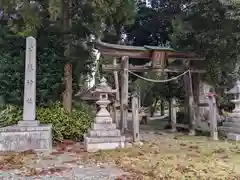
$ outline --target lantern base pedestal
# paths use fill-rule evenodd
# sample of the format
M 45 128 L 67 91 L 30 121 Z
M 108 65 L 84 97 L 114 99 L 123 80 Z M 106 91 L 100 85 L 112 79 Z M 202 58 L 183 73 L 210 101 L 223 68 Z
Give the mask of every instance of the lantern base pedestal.
M 88 152 L 95 152 L 99 150 L 106 150 L 120 148 L 124 148 L 125 146 L 125 136 L 121 136 L 120 130 L 118 129 L 116 129 L 116 124 L 114 123 L 93 123 L 91 127 L 91 130 L 86 134 L 84 138 L 84 142 L 85 150 Z
M 125 138 L 124 136 L 114 137 L 105 137 L 101 136 L 103 137 L 85 137 L 84 143 L 85 147 L 85 150 L 88 152 L 95 152 L 101 150 L 107 150 L 120 148 L 124 148 L 125 146 Z
M 233 118 L 234 117 L 229 117 L 227 121 L 225 122 L 223 122 L 223 124 L 219 129 L 227 138 L 227 139 L 236 141 L 240 141 L 240 118 L 235 117 Z
M 240 134 L 230 133 L 227 134 L 227 139 L 234 141 L 240 141 Z

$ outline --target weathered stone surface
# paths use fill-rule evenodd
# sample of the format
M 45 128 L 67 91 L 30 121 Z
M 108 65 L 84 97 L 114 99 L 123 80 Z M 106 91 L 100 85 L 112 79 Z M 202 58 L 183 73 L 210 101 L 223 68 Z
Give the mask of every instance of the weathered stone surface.
M 33 127 L 31 126 L 27 127 L 29 126 L 24 126 L 12 125 L 14 126 L 9 126 L 0 128 L 0 132 L 17 132 L 34 131 L 38 130 L 39 131 L 47 131 L 52 129 L 52 126 L 50 125 L 41 125 Z
M 222 123 L 224 124 L 226 122 L 236 123 L 240 123 L 239 117 L 228 117 L 224 120 L 226 121 Z
M 112 122 L 112 118 L 110 117 L 103 117 L 105 118 L 100 117 L 96 117 L 94 122 L 99 124 L 104 123 L 110 123 L 111 125 Z
M 111 124 L 107 123 L 103 123 L 99 124 L 97 123 L 93 123 L 92 125 L 92 129 L 95 130 L 115 130 L 116 128 L 116 124 L 114 123 Z
M 121 134 L 120 130 L 116 129 L 112 130 L 90 130 L 88 135 L 92 137 L 101 136 L 111 136 L 109 137 L 116 136 L 121 136 Z
M 240 131 L 240 122 L 223 122 L 223 126 L 226 127 L 230 127 L 239 128 Z
M 35 120 L 29 121 L 31 120 L 26 121 L 28 120 L 21 120 L 23 121 L 19 121 L 18 124 L 20 126 L 24 126 L 22 127 L 27 126 L 37 126 L 41 123 L 39 121 Z
M 125 136 L 120 136 L 118 137 L 86 137 L 85 142 L 90 143 L 107 143 L 118 142 L 122 141 L 125 142 Z
M 240 134 L 228 133 L 227 136 L 228 139 L 231 140 L 236 141 L 240 141 Z
M 223 131 L 227 133 L 229 132 L 232 133 L 239 133 L 240 135 L 240 128 L 238 127 L 231 127 L 223 126 L 218 128 L 220 129 L 218 130 Z
M 120 141 L 114 142 L 115 141 L 103 142 L 93 143 L 90 141 L 94 141 L 97 139 L 89 139 L 91 140 L 86 139 L 85 149 L 89 152 L 94 152 L 100 150 L 106 150 L 110 149 L 123 148 L 125 147 L 125 143 L 124 141 Z M 101 139 L 103 138 L 99 138 L 99 141 L 103 140 Z M 91 142 L 86 142 L 89 141 Z
M 24 93 L 24 97 L 23 116 L 23 121 L 20 121 L 20 125 L 23 126 L 25 126 L 28 122 L 29 120 L 29 124 L 28 126 L 32 126 L 38 122 L 35 122 L 36 114 L 36 66 L 37 62 L 36 57 L 36 50 L 37 46 L 36 39 L 33 37 L 27 37 L 26 40 L 25 62 L 25 78 Z
M 52 129 L 51 125 L 43 125 L 39 126 L 33 127 L 11 126 L 2 128 L 0 128 L 0 151 L 18 151 L 35 150 L 39 151 L 44 150 L 51 150 L 52 148 Z

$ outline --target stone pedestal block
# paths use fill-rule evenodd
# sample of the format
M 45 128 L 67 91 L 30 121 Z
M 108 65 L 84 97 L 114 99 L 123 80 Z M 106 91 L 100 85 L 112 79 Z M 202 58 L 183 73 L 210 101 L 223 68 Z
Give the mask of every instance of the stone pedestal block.
M 228 133 L 227 136 L 228 139 L 234 141 L 240 141 L 240 134 L 230 133 Z
M 225 122 L 224 121 L 223 126 L 219 127 L 219 130 L 230 140 L 239 141 L 240 139 L 240 122 L 237 122 L 236 119 L 231 119 L 233 120 Z
M 40 123 L 40 122 L 36 120 L 30 120 L 32 121 L 27 120 L 29 121 L 23 120 L 21 121 L 19 121 L 18 124 L 20 126 L 25 126 L 23 127 L 28 126 L 32 126 L 30 127 L 34 126 L 34 127 L 39 125 Z
M 93 123 L 91 126 L 92 129 L 95 130 L 115 130 L 116 128 L 116 124 L 114 123 Z
M 84 143 L 85 145 L 85 150 L 89 152 L 94 152 L 100 150 L 106 150 L 120 148 L 124 148 L 125 146 L 125 136 L 118 136 L 114 137 L 106 136 L 107 137 L 102 136 L 100 137 L 85 137 Z
M 90 137 L 114 137 L 114 136 L 116 137 L 121 136 L 121 133 L 119 129 L 116 129 L 112 130 L 90 130 L 88 134 Z
M 12 126 L 11 126 L 0 128 L 0 151 L 22 151 L 31 150 L 42 151 L 51 150 L 52 148 L 52 126 L 50 125 L 29 126 L 22 126 L 14 125 Z
M 120 148 L 124 148 L 125 146 L 125 136 L 121 136 L 121 133 L 119 129 L 116 129 L 116 124 L 114 123 L 93 123 L 92 126 L 91 130 L 86 134 L 84 138 L 85 150 L 89 152 L 94 152 L 99 150 L 103 150 Z

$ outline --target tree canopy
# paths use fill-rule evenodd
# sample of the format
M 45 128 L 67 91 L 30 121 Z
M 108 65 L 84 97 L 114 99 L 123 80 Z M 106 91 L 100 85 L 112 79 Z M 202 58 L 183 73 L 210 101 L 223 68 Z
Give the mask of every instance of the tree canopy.
M 73 90 L 78 90 L 80 81 L 80 77 L 88 78 L 86 75 L 90 73 L 94 65 L 94 58 L 92 55 L 92 46 L 87 44 L 89 39 L 92 35 L 99 37 L 106 37 L 113 32 L 119 37 L 124 28 L 124 26 L 131 23 L 135 14 L 135 2 L 131 0 L 120 0 L 116 1 L 112 0 L 90 0 L 86 1 L 70 0 L 60 0 L 10 1 L 1 0 L 0 4 L 2 15 L 0 21 L 0 30 L 1 62 L 1 71 L 2 75 L 0 81 L 4 82 L 0 93 L 6 102 L 15 103 L 21 103 L 23 92 L 23 82 L 25 39 L 28 36 L 33 36 L 37 39 L 38 67 L 38 83 L 37 87 L 38 101 L 45 104 L 62 98 L 62 93 L 66 90 L 64 86 L 64 67 L 67 63 L 71 63 L 73 79 L 66 79 L 73 82 L 72 86 Z M 18 84 L 9 84 L 8 82 L 18 81 Z M 20 98 L 14 99 L 15 95 Z M 15 66 L 11 66 L 14 62 Z M 15 72 L 13 76 L 11 72 Z
M 23 69 L 25 38 L 30 35 L 37 38 L 38 48 L 38 59 L 39 63 L 38 74 L 38 102 L 45 104 L 62 99 L 62 94 L 66 89 L 65 83 L 64 68 L 67 64 L 71 64 L 72 79 L 67 79 L 67 81 L 73 81 L 71 87 L 74 93 L 88 76 L 95 64 L 92 54 L 92 45 L 88 43 L 90 38 L 94 36 L 110 43 L 122 43 L 140 46 L 145 45 L 153 45 L 157 46 L 170 41 L 171 46 L 177 50 L 187 50 L 195 52 L 205 57 L 205 65 L 208 72 L 207 80 L 217 87 L 222 85 L 231 83 L 234 79 L 239 77 L 239 18 L 239 3 L 233 4 L 218 0 L 207 0 L 203 1 L 197 0 L 166 0 L 162 1 L 156 0 L 152 0 L 152 8 L 146 7 L 141 4 L 137 4 L 134 0 L 87 0 L 82 1 L 74 0 L 58 0 L 12 1 L 1 0 L 0 5 L 1 9 L 0 26 L 1 75 L 0 80 L 2 84 L 0 91 L 6 102 L 16 103 L 20 103 L 23 89 Z M 152 86 L 150 91 L 154 97 L 159 96 L 162 98 L 167 98 L 181 94 L 181 91 L 176 92 L 171 89 L 181 89 L 182 85 L 181 81 L 163 84 L 159 83 Z M 160 77 L 157 74 L 153 76 L 149 73 L 148 77 L 161 78 L 165 78 L 168 76 Z M 140 64 L 136 58 L 129 61 L 134 64 Z M 16 84 L 9 84 L 8 81 L 16 81 Z M 127 37 L 121 41 L 124 34 Z M 168 74 L 169 77 L 176 74 Z M 11 72 L 15 72 L 13 76 Z

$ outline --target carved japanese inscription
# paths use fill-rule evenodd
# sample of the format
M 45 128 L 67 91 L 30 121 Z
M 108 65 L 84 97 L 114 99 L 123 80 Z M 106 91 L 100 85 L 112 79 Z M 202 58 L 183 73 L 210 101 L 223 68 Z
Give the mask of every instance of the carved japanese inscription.
M 30 121 L 31 121 L 35 120 L 36 112 L 35 107 L 36 109 L 36 39 L 33 37 L 28 37 L 26 40 L 26 48 L 25 67 L 25 76 L 24 95 L 24 105 L 23 120 Z

